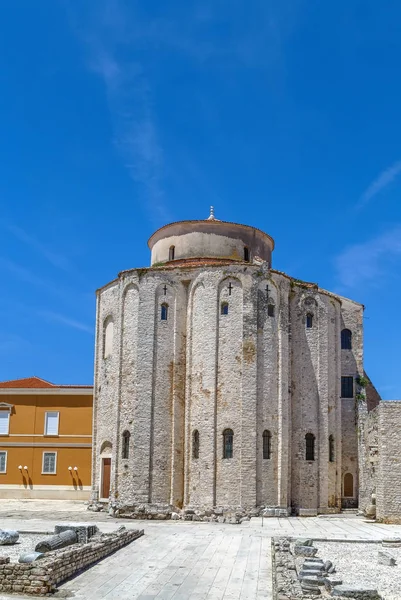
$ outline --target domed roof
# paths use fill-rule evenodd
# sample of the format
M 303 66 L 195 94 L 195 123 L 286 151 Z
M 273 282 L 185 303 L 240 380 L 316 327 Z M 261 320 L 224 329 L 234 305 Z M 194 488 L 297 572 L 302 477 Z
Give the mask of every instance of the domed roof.
M 210 216 L 204 220 L 191 220 L 175 222 L 166 225 L 157 230 L 148 240 L 148 245 L 152 252 L 151 265 L 179 260 L 181 264 L 185 259 L 202 258 L 214 258 L 248 262 L 256 256 L 265 261 L 271 262 L 271 254 L 274 248 L 274 241 L 272 237 L 259 229 L 251 226 L 218 220 L 213 213 L 215 208 L 211 207 Z

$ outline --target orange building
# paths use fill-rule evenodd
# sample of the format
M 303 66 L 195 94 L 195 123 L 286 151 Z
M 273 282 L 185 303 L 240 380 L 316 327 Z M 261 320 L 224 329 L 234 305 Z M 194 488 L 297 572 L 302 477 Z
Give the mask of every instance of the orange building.
M 92 422 L 93 386 L 56 385 L 37 377 L 29 378 L 0 382 L 0 498 L 40 498 L 89 499 L 91 482 Z

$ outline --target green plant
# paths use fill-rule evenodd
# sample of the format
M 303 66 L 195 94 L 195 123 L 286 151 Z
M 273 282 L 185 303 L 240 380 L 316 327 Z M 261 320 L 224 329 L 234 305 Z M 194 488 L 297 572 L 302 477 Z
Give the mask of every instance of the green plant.
M 357 384 L 362 388 L 366 388 L 369 382 L 368 378 L 367 378 L 363 376 L 358 376 L 356 379 Z
M 358 402 L 362 402 L 366 400 L 366 395 L 363 393 L 357 393 L 355 397 Z

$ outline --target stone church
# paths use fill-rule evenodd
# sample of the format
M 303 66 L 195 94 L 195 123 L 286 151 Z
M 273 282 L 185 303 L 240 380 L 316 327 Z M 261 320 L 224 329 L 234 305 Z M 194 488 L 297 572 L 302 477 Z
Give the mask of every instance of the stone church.
M 150 236 L 151 266 L 122 271 L 117 278 L 97 291 L 97 323 L 95 365 L 92 502 L 108 501 L 120 510 L 159 512 L 184 509 L 183 513 L 214 514 L 235 510 L 254 515 L 261 509 L 276 515 L 329 513 L 358 506 L 358 408 L 364 399 L 363 338 L 363 305 L 320 288 L 317 284 L 302 281 L 272 268 L 273 238 L 255 227 L 217 220 L 212 209 L 208 219 L 170 223 Z

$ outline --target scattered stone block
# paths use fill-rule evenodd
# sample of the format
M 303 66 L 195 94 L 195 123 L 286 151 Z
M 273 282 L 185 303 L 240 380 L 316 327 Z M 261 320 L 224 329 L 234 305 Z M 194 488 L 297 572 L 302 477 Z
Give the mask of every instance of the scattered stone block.
M 18 562 L 21 563 L 31 563 L 43 557 L 44 557 L 44 553 L 40 552 L 36 552 L 32 551 L 33 552 L 24 553 L 19 556 L 19 558 Z
M 317 516 L 317 509 L 310 509 L 300 508 L 298 512 L 299 516 Z
M 312 569 L 301 569 L 303 570 L 299 571 L 298 577 L 300 580 L 306 578 L 304 577 L 317 576 L 322 577 L 324 571 Z
M 382 546 L 385 547 L 401 547 L 401 538 L 387 538 L 382 540 Z
M 180 515 L 176 512 L 172 512 L 171 517 L 172 520 L 178 520 L 180 519 Z
M 357 600 L 381 600 L 379 595 L 377 589 L 371 587 L 357 586 L 352 586 L 341 584 L 342 585 L 337 585 L 333 588 L 331 593 L 333 597 L 337 597 L 350 598 Z
M 294 549 L 294 554 L 297 556 L 313 557 L 317 553 L 318 549 L 311 546 L 295 546 Z
M 311 546 L 313 545 L 313 541 L 312 539 L 304 538 L 300 538 L 296 540 L 295 541 L 295 546 Z
M 342 580 L 337 577 L 326 577 L 325 580 L 325 586 L 327 591 L 330 592 L 331 592 L 334 587 L 340 585 L 342 585 Z
M 329 572 L 329 570 L 333 565 L 333 564 L 330 560 L 326 560 L 328 561 L 325 561 L 324 566 L 324 570 L 327 572 Z
M 379 551 L 378 554 L 378 563 L 387 566 L 395 566 L 396 564 L 396 560 L 390 553 L 383 551 Z
M 19 534 L 17 531 L 4 529 L 5 530 L 0 530 L 0 545 L 11 545 L 16 544 L 19 538 Z

